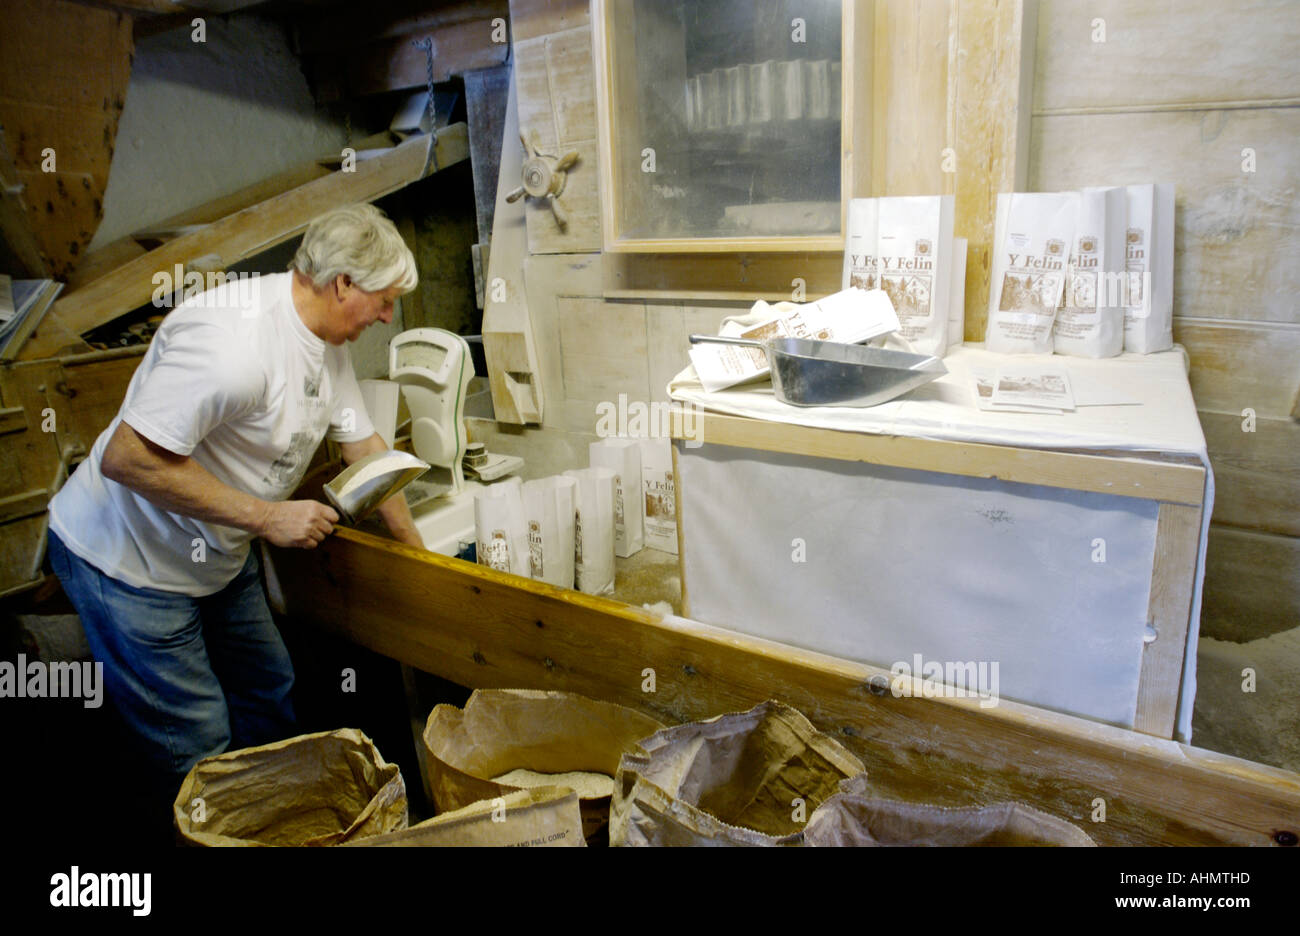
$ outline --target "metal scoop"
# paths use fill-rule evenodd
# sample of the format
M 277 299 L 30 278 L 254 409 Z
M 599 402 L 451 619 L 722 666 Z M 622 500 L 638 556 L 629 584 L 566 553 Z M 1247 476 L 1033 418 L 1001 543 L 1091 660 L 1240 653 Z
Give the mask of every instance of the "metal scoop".
M 794 406 L 839 406 L 868 407 L 890 401 L 949 372 L 941 359 L 937 357 L 844 343 L 793 338 L 773 338 L 765 341 L 721 336 L 691 335 L 689 341 L 741 345 L 764 350 L 769 364 L 773 389 L 778 399 Z
M 384 502 L 430 468 L 428 463 L 402 450 L 372 453 L 352 464 L 323 487 L 324 494 L 346 524 L 355 526 Z

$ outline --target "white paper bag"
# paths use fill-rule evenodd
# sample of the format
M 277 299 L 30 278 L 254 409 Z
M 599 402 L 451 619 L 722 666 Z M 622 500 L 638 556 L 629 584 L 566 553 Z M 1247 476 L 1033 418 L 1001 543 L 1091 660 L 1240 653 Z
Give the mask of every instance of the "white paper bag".
M 913 345 L 918 353 L 943 356 L 948 344 L 948 324 L 953 242 L 953 195 L 890 197 L 877 199 L 877 251 L 881 289 L 887 293 L 900 321 L 899 334 Z
M 564 588 L 573 589 L 575 578 L 574 564 L 575 554 L 575 495 L 576 481 L 570 477 L 556 476 L 527 482 L 522 485 L 522 495 L 528 542 L 528 574 L 531 578 Z
M 1140 353 L 1154 353 L 1172 348 L 1172 306 L 1174 239 L 1174 186 L 1170 184 L 1127 185 L 1126 269 L 1129 275 L 1129 299 L 1124 315 L 1124 350 Z
M 563 474 L 576 480 L 575 499 L 575 579 L 577 589 L 588 594 L 608 594 L 613 592 L 615 576 L 614 526 L 614 473 L 607 468 L 593 467 L 567 471 Z
M 641 450 L 638 440 L 627 438 L 606 438 L 589 445 L 590 466 L 609 468 L 615 476 L 614 512 L 615 552 L 618 557 L 627 558 L 644 548 L 644 507 L 640 496 L 641 474 Z
M 648 438 L 640 440 L 641 448 L 642 489 L 645 520 L 645 542 L 647 547 L 674 554 L 678 554 L 675 487 L 670 439 L 664 438 Z
M 847 228 L 841 289 L 855 288 L 873 290 L 879 288 L 877 254 L 877 198 L 850 199 L 848 206 L 846 224 Z
M 395 382 L 381 379 L 365 379 L 358 382 L 366 410 L 375 429 L 389 449 L 393 448 L 394 444 L 399 403 L 400 385 Z
M 953 248 L 952 271 L 949 299 L 948 324 L 948 349 L 964 344 L 965 295 L 965 282 L 968 242 L 966 238 L 953 237 Z
M 1079 196 L 1074 192 L 1059 193 L 1004 193 L 998 195 L 986 340 L 987 350 L 1002 353 L 1053 353 L 1053 326 L 1064 286 L 1069 250 L 1074 238 Z
M 1123 351 L 1123 277 L 1125 269 L 1125 221 L 1127 214 L 1125 189 L 1121 187 L 1087 187 L 1080 192 L 1076 229 L 1065 286 L 1053 332 L 1054 348 L 1057 353 L 1093 358 L 1116 356 Z
M 492 569 L 528 577 L 528 551 L 525 516 L 521 494 L 521 481 L 517 478 L 511 478 L 485 488 L 475 494 L 475 511 L 477 562 Z

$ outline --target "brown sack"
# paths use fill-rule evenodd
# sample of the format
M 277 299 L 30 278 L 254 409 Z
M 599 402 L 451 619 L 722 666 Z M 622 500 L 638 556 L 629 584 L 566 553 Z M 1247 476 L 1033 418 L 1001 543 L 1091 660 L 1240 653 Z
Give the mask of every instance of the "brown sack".
M 835 793 L 840 780 L 863 773 L 864 765 L 833 738 L 816 730 L 800 712 L 779 702 L 767 701 L 744 713 L 729 714 L 664 730 L 640 742 L 641 752 L 624 755 L 616 779 L 610 822 L 610 845 L 798 845 L 804 818 Z
M 547 847 L 586 847 L 578 795 L 570 789 L 562 787 L 536 787 L 496 799 L 484 800 L 461 809 L 441 815 L 406 829 L 386 835 L 364 838 L 346 844 L 359 847 L 382 846 L 426 847 L 472 846 Z
M 405 828 L 408 820 L 405 786 L 398 767 L 385 761 L 369 738 L 353 728 L 306 735 L 206 758 L 195 765 L 184 780 L 174 805 L 174 821 L 180 837 L 186 844 L 210 846 L 260 846 L 331 845 Z
M 861 780 L 848 780 L 841 786 L 841 792 L 829 798 L 809 818 L 803 842 L 810 847 L 848 846 L 1096 846 L 1091 838 L 1072 824 L 1023 804 L 1007 802 L 977 807 L 946 808 L 933 805 L 892 801 L 872 798 Z
M 615 775 L 622 753 L 635 749 L 636 742 L 663 728 L 660 722 L 626 707 L 565 692 L 528 690 L 475 690 L 462 710 L 450 705 L 437 705 L 429 716 L 423 738 L 427 758 L 428 792 L 439 813 L 460 809 L 481 800 L 504 796 L 521 788 L 491 780 L 518 767 L 544 773 L 584 771 Z M 581 799 L 585 835 L 591 838 L 608 823 L 610 797 Z

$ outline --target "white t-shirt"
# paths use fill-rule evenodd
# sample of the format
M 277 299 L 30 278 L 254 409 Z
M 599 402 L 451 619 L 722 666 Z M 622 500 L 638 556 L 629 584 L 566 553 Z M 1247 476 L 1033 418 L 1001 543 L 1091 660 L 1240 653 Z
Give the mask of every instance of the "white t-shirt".
M 164 319 L 127 390 L 122 409 L 50 504 L 50 525 L 70 550 L 108 575 L 134 586 L 199 596 L 216 593 L 236 576 L 247 558 L 252 533 L 168 512 L 101 474 L 102 455 L 120 420 L 162 448 L 194 459 L 223 483 L 267 501 L 285 501 L 299 485 L 309 462 L 324 437 L 343 442 L 363 441 L 374 433 L 345 346 L 329 345 L 308 330 L 293 306 L 291 272 L 228 283 L 178 306 Z

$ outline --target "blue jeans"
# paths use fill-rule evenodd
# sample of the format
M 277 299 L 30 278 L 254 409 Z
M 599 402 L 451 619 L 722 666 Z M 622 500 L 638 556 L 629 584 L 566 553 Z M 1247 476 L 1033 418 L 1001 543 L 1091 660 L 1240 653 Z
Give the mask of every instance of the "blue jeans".
M 197 760 L 232 749 L 266 743 L 295 735 L 295 718 L 290 697 L 294 676 L 289 655 L 271 617 L 261 585 L 256 549 L 235 579 L 217 593 L 201 598 L 132 586 L 105 574 L 70 551 L 51 529 L 49 533 L 49 555 L 54 572 L 78 612 L 95 659 L 104 665 L 104 689 L 132 732 L 137 736 L 160 784 L 174 790 Z

